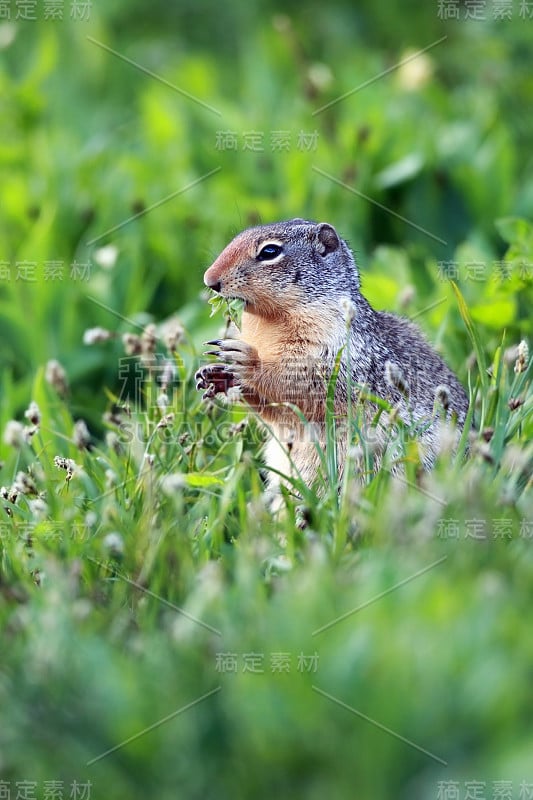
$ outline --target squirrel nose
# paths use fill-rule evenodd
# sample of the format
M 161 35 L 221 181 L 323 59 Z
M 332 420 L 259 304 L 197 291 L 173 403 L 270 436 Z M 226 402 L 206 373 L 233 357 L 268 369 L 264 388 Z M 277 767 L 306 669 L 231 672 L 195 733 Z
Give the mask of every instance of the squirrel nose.
M 214 290 L 215 292 L 220 293 L 222 288 L 221 274 L 222 272 L 221 267 L 219 263 L 220 257 L 204 272 L 204 282 L 206 286 Z

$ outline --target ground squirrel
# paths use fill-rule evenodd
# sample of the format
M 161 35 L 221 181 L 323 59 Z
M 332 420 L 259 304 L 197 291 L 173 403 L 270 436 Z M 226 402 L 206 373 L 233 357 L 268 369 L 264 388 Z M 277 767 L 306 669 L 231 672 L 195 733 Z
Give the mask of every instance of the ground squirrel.
M 320 463 L 317 442 L 324 447 L 327 387 L 340 352 L 334 407 L 336 420 L 346 419 L 349 406 L 363 408 L 364 431 L 358 434 L 372 439 L 375 451 L 391 437 L 391 419 L 401 419 L 419 438 L 423 465 L 430 468 L 438 448 L 439 423 L 443 418 L 455 422 L 458 430 L 464 426 L 469 400 L 460 382 L 410 321 L 390 313 L 375 311 L 361 294 L 359 272 L 350 249 L 331 224 L 295 219 L 251 228 L 237 235 L 204 274 L 205 285 L 224 297 L 244 300 L 241 328 L 234 337 L 209 342 L 218 360 L 197 370 L 197 389 L 203 389 L 208 398 L 237 386 L 245 401 L 259 414 L 271 432 L 265 455 L 271 489 L 279 485 L 279 473 L 301 477 L 309 486 L 315 481 Z M 338 469 L 343 470 L 349 437 L 338 436 Z M 376 421 L 377 405 L 371 397 L 383 399 L 390 406 Z

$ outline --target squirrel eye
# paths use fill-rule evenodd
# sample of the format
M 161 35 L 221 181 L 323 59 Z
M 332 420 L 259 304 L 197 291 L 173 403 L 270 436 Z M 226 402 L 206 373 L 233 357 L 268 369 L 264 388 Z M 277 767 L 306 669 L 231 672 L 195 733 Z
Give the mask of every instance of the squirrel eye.
M 282 247 L 278 245 L 274 244 L 267 244 L 261 249 L 257 255 L 257 260 L 262 261 L 266 261 L 274 259 L 282 253 Z

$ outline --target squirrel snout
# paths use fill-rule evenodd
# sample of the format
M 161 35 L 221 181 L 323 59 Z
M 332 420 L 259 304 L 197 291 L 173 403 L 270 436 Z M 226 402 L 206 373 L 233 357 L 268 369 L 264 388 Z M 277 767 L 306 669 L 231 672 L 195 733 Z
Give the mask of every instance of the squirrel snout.
M 221 291 L 222 284 L 219 275 L 219 269 L 212 269 L 216 265 L 212 265 L 209 269 L 207 269 L 204 275 L 204 282 L 207 287 L 213 290 L 218 293 Z

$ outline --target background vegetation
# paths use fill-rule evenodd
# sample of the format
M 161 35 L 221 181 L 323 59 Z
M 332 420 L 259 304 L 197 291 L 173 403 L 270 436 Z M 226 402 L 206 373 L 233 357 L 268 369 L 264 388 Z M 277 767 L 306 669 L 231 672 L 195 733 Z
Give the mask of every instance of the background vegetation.
M 1 470 L 3 518 L 0 524 L 0 789 L 10 797 L 174 798 L 238 797 L 477 798 L 533 798 L 531 587 L 533 583 L 531 472 L 532 407 L 527 348 L 516 346 L 531 337 L 533 291 L 532 12 L 527 3 L 347 3 L 223 3 L 63 3 L 62 20 L 46 1 L 12 5 L 0 23 L 2 211 L 0 216 Z M 310 493 L 288 499 L 286 516 L 275 520 L 263 508 L 259 430 L 243 409 L 204 404 L 192 384 L 203 345 L 224 323 L 211 317 L 202 288 L 202 271 L 233 235 L 248 224 L 293 216 L 330 220 L 351 243 L 359 261 L 365 293 L 376 306 L 414 317 L 470 390 L 476 425 L 468 459 L 454 458 L 445 445 L 434 473 L 420 475 L 411 443 L 406 442 L 407 481 L 394 480 L 386 468 L 362 484 L 350 479 L 320 500 Z

